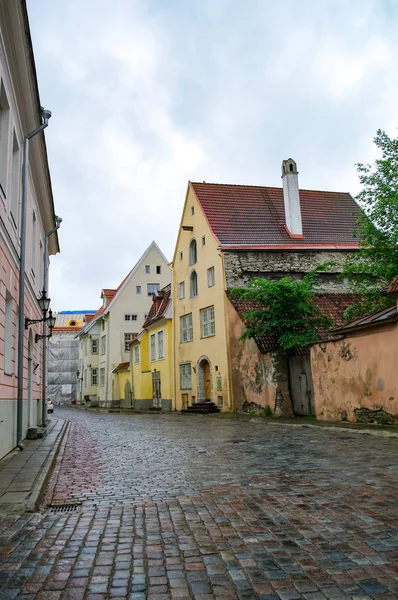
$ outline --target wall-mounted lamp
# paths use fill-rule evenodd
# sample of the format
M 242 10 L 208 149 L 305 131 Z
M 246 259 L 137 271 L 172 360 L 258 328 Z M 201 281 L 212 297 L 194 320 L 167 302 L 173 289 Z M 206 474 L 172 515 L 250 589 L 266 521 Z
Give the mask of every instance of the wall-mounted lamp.
M 43 314 L 43 319 L 33 319 L 25 318 L 25 330 L 32 324 L 40 322 L 47 321 L 50 328 L 54 327 L 56 318 L 52 314 L 52 310 L 49 311 L 49 317 L 45 317 L 50 305 L 50 298 L 48 298 L 44 289 L 41 292 L 40 298 L 38 299 L 38 303 Z

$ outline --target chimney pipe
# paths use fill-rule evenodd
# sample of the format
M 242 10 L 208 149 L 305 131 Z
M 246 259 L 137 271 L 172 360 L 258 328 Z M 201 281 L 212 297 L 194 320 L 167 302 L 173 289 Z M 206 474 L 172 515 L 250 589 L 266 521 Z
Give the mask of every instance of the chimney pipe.
M 282 178 L 285 213 L 285 226 L 290 237 L 295 237 L 302 238 L 303 236 L 300 202 L 298 180 L 298 174 L 296 162 L 291 158 L 282 161 Z

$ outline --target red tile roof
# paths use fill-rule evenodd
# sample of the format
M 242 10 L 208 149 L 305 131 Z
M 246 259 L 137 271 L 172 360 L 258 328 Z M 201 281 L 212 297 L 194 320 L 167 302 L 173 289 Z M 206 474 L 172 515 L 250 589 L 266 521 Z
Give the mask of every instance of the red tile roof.
M 85 317 L 85 322 L 86 324 L 91 322 L 91 321 L 95 316 L 95 314 L 86 314 Z
M 283 189 L 270 187 L 239 185 L 200 183 L 190 183 L 203 210 L 210 227 L 223 248 L 237 245 L 249 249 L 253 246 L 263 247 L 274 246 L 290 247 L 294 245 L 304 248 L 308 246 L 318 245 L 331 247 L 345 245 L 357 247 L 358 243 L 352 233 L 361 211 L 353 198 L 347 193 L 306 190 L 300 190 L 300 198 L 304 238 L 300 239 L 291 238 L 285 228 Z
M 398 293 L 398 276 L 396 276 L 392 281 L 388 287 L 387 289 L 387 293 L 391 293 L 395 294 Z
M 375 313 L 369 315 L 363 316 L 347 324 L 333 330 L 333 333 L 345 333 L 354 330 L 358 329 L 362 329 L 379 325 L 382 325 L 398 321 L 398 311 L 396 305 L 392 307 L 386 308 Z
M 346 308 L 359 300 L 359 296 L 354 294 L 344 294 L 338 293 L 336 294 L 317 294 L 314 298 L 314 302 L 322 314 L 331 318 L 339 325 L 344 324 L 344 315 Z M 255 341 L 261 353 L 266 353 L 275 350 L 277 346 L 277 336 L 268 334 L 254 337 Z M 240 317 L 244 321 L 243 316 L 246 312 L 259 308 L 255 304 L 245 299 L 241 299 L 238 297 L 230 297 L 229 299 Z M 329 331 L 319 331 L 322 340 L 331 338 Z
M 159 291 L 153 296 L 153 300 L 151 308 L 148 314 L 147 318 L 144 323 L 144 328 L 150 325 L 164 316 L 170 301 L 171 293 L 171 283 Z

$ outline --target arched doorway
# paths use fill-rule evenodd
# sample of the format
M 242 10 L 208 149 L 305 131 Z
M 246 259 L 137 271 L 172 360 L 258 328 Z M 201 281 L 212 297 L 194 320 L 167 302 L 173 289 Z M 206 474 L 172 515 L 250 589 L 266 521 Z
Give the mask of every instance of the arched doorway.
M 132 396 L 131 385 L 129 380 L 128 379 L 125 383 L 124 398 L 124 403 L 126 408 L 131 408 L 132 406 Z
M 33 421 L 32 418 L 32 412 L 33 380 L 33 335 L 31 330 L 29 331 L 28 346 L 28 370 L 27 393 L 27 426 L 30 427 Z
M 197 378 L 198 402 L 212 402 L 212 388 L 211 381 L 212 377 L 211 372 L 211 365 L 209 360 L 206 356 L 202 356 L 199 360 L 197 366 Z

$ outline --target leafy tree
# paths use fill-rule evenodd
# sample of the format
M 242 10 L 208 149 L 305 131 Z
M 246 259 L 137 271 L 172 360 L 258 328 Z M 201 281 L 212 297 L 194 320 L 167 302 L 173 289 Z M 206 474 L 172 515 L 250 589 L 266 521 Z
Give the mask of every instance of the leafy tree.
M 379 310 L 394 303 L 394 299 L 384 295 L 383 290 L 398 273 L 398 138 L 392 139 L 383 130 L 378 130 L 374 141 L 377 147 L 381 152 L 381 158 L 377 159 L 373 165 L 358 164 L 357 167 L 362 190 L 356 198 L 363 209 L 363 213 L 358 220 L 358 231 L 360 250 L 352 254 L 345 267 L 341 276 L 349 279 L 355 291 L 361 295 L 361 300 L 347 310 L 346 315 L 349 319 L 361 313 Z
M 296 346 L 304 347 L 320 340 L 319 330 L 330 328 L 334 323 L 332 319 L 321 314 L 313 300 L 315 295 L 314 290 L 317 284 L 318 271 L 326 271 L 329 265 L 323 265 L 306 274 L 301 281 L 293 281 L 291 277 L 284 277 L 277 281 L 270 281 L 260 278 L 256 278 L 250 281 L 246 290 L 241 288 L 231 291 L 231 296 L 244 300 L 248 300 L 253 307 L 243 315 L 246 329 L 241 338 L 242 340 L 251 339 L 256 336 L 271 335 L 275 338 L 277 348 L 284 351 L 290 350 Z

